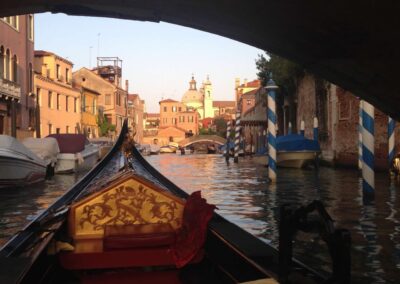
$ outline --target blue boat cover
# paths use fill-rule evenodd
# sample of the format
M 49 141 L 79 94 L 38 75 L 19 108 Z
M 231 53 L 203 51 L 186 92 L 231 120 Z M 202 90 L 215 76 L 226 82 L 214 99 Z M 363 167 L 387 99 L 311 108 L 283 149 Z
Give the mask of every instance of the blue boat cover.
M 291 134 L 283 136 L 278 136 L 277 139 L 277 151 L 320 151 L 320 147 L 318 141 L 309 139 L 306 138 L 301 135 L 297 134 Z

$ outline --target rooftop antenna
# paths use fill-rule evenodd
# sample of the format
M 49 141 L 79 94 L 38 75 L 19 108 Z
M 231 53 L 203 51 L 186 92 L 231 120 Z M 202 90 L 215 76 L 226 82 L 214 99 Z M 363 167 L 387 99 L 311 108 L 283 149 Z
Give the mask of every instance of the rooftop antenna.
M 99 50 L 100 46 L 100 37 L 101 33 L 98 33 L 97 35 L 98 39 L 97 46 L 97 57 L 99 57 L 99 52 L 100 48 Z

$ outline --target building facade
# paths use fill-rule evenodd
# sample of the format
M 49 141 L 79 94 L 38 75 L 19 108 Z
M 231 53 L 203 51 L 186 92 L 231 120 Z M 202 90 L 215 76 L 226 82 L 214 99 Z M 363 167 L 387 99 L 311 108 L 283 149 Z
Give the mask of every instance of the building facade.
M 0 18 L 0 134 L 5 134 L 20 138 L 32 136 L 35 128 L 36 106 L 34 98 L 33 73 L 34 53 L 34 16 L 30 14 L 28 15 L 23 15 Z
M 134 138 L 135 142 L 139 143 L 139 144 L 143 143 L 144 127 L 143 129 L 144 122 L 143 124 L 144 116 L 144 100 L 141 100 L 138 94 L 128 94 L 128 125 L 132 130 L 135 134 Z
M 166 99 L 159 102 L 160 106 L 160 124 L 159 128 L 175 127 L 179 128 L 185 132 L 189 134 L 197 135 L 199 131 L 199 113 L 195 110 L 190 107 L 187 107 L 184 103 L 180 102 L 170 99 Z
M 113 125 L 115 125 L 116 133 L 117 135 L 119 133 L 122 127 L 124 119 L 127 117 L 127 92 L 115 84 L 116 80 L 112 80 L 110 81 L 97 74 L 93 71 L 83 67 L 72 74 L 74 83 L 76 84 L 94 91 L 100 94 L 98 97 L 98 103 L 100 114 L 100 116 L 104 116 L 107 121 Z
M 77 133 L 81 131 L 81 95 L 80 91 L 72 86 L 72 71 L 73 63 L 53 53 L 45 51 L 35 51 L 35 57 L 34 64 L 35 74 L 34 78 L 35 92 L 37 96 L 40 116 L 39 123 L 39 128 L 36 132 L 36 137 L 45 137 L 50 134 L 59 133 Z
M 81 110 L 82 114 L 81 115 L 81 124 L 82 132 L 89 138 L 98 138 L 99 136 L 98 115 L 98 98 L 100 95 L 100 93 L 85 87 L 80 87 L 81 95 L 81 106 L 82 104 Z M 74 86 L 77 87 L 79 86 Z

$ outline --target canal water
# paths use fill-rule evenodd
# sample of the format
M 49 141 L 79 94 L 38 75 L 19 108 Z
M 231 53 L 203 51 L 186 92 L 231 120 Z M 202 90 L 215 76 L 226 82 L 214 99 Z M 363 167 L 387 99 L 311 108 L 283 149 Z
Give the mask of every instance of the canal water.
M 273 246 L 278 245 L 278 232 L 279 206 L 286 203 L 297 205 L 304 205 L 316 199 L 321 200 L 334 220 L 337 227 L 349 229 L 352 235 L 352 269 L 353 283 L 399 283 L 400 277 L 400 216 L 398 211 L 400 200 L 399 183 L 391 181 L 385 173 L 376 174 L 376 192 L 375 201 L 367 205 L 363 204 L 358 170 L 322 168 L 318 171 L 313 170 L 279 169 L 277 184 L 268 184 L 266 168 L 257 164 L 249 157 L 240 159 L 238 165 L 231 162 L 228 166 L 220 155 L 183 155 L 167 154 L 146 157 L 148 161 L 171 180 L 189 193 L 200 189 L 210 203 L 216 204 L 220 214 Z M 44 185 L 33 187 L 8 190 L 0 190 L 0 245 L 22 228 L 39 213 L 51 204 L 82 176 L 82 175 L 58 175 Z M 330 272 L 330 258 L 326 247 L 321 239 L 315 235 L 302 233 L 297 236 L 294 246 L 295 257 L 319 271 Z
M 43 183 L 28 187 L 4 189 L 0 189 L 0 247 L 12 236 L 26 225 L 61 196 L 66 191 L 80 179 L 85 173 L 81 172 L 81 173 L 65 175 L 55 175 L 52 180 L 48 180 Z
M 209 202 L 217 205 L 218 213 L 270 244 L 277 247 L 278 243 L 278 230 L 279 208 L 282 204 L 288 203 L 300 206 L 316 200 L 321 200 L 334 220 L 336 227 L 350 230 L 352 238 L 352 271 L 353 283 L 400 283 L 400 215 L 398 211 L 400 200 L 400 193 L 399 183 L 391 182 L 387 174 L 381 173 L 376 175 L 376 190 L 375 201 L 367 205 L 363 203 L 360 178 L 357 170 L 324 168 L 319 170 L 279 169 L 277 184 L 268 184 L 267 169 L 254 163 L 250 157 L 242 158 L 237 165 L 232 162 L 228 166 L 220 155 L 170 155 L 147 156 L 148 161 L 172 181 L 189 193 L 200 189 Z M 315 235 L 302 233 L 297 235 L 294 245 L 295 257 L 313 268 L 323 273 L 329 272 L 331 263 L 327 248 L 322 239 Z

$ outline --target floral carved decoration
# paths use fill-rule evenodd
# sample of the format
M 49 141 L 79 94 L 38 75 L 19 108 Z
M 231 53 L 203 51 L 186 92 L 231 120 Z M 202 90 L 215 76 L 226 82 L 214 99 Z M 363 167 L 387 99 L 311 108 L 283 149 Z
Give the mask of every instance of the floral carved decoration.
M 170 223 L 172 227 L 177 228 L 181 226 L 183 206 L 175 201 L 164 196 L 157 192 L 143 186 L 140 183 L 137 188 L 125 185 L 120 186 L 103 194 L 100 202 L 85 205 L 79 219 L 79 226 L 83 231 L 85 227 L 90 227 L 95 231 L 103 231 L 106 225 L 142 224 L 151 223 Z

